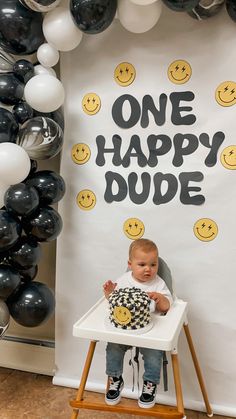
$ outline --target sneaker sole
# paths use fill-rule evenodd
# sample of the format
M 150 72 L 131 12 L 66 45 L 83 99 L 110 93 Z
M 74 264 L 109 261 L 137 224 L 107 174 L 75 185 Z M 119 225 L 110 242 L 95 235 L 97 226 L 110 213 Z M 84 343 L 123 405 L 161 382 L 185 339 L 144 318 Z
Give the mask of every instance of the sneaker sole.
M 120 395 L 115 399 L 107 399 L 105 395 L 105 403 L 108 405 L 115 405 L 119 403 L 121 399 L 121 392 L 124 386 L 124 382 L 121 386 L 120 391 Z
M 147 403 L 144 403 L 139 400 L 138 399 L 138 404 L 140 408 L 148 409 L 154 407 L 154 406 L 156 403 L 156 401 L 155 400 L 151 402 Z

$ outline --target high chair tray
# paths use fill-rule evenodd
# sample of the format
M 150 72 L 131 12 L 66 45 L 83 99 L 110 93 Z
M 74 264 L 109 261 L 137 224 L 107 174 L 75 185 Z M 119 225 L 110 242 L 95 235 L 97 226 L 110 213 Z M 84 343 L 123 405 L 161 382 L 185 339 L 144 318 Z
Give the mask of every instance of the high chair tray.
M 92 308 L 73 325 L 73 335 L 77 337 L 98 341 L 112 342 L 134 346 L 144 347 L 169 351 L 174 349 L 177 345 L 178 336 L 183 325 L 186 320 L 187 303 L 178 299 L 175 300 L 167 314 L 163 316 L 156 313 L 152 313 L 153 328 L 142 334 L 137 334 L 134 332 L 125 330 L 125 332 L 114 327 L 107 327 L 106 319 L 108 314 L 108 306 L 106 298 L 102 297 Z

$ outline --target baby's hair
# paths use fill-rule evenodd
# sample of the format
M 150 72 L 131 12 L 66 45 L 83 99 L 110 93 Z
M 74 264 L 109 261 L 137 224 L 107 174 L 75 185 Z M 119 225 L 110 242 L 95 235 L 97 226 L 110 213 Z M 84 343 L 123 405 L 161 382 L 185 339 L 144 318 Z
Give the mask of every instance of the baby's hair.
M 149 239 L 141 238 L 142 239 L 138 239 L 132 242 L 129 248 L 129 259 L 131 259 L 133 255 L 136 250 L 141 250 L 145 252 L 156 251 L 158 256 L 158 249 L 155 243 Z

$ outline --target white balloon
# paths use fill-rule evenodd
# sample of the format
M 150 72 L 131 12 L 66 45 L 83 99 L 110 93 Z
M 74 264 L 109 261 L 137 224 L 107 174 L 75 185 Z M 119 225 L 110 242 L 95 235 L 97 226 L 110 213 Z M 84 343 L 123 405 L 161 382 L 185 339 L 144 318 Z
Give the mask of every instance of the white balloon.
M 59 108 L 63 104 L 65 95 L 63 85 L 58 79 L 51 75 L 44 74 L 40 74 L 33 77 L 26 83 L 24 91 L 25 100 L 32 108 L 40 112 L 52 112 Z
M 153 3 L 157 1 L 158 0 L 131 0 L 132 3 L 140 5 L 148 5 Z
M 57 77 L 56 74 L 55 70 L 52 68 L 47 68 L 39 64 L 34 67 L 34 74 L 37 75 L 46 75 L 44 74 L 55 76 L 53 77 Z
M 51 45 L 47 43 L 45 43 L 40 45 L 37 51 L 37 56 L 39 63 L 45 67 L 52 67 L 57 64 L 58 61 L 60 56 L 58 50 Z
M 43 25 L 43 32 L 46 39 L 48 43 L 55 47 L 58 51 L 68 51 L 72 50 L 78 46 L 81 41 L 82 37 L 82 33 L 74 23 L 70 12 L 69 8 L 57 7 L 57 8 L 46 14 L 44 18 Z
M 30 171 L 31 164 L 30 163 L 30 159 L 26 151 L 21 147 L 14 143 L 6 142 L 0 144 L 0 181 L 3 182 L 7 181 L 8 185 L 13 185 L 22 182 L 28 175 Z
M 128 0 L 119 0 L 118 7 L 118 14 L 121 24 L 129 31 L 135 33 L 143 33 L 148 31 L 154 27 L 158 20 L 161 14 L 162 4 L 159 0 L 151 4 L 149 4 L 144 7 L 133 3 Z

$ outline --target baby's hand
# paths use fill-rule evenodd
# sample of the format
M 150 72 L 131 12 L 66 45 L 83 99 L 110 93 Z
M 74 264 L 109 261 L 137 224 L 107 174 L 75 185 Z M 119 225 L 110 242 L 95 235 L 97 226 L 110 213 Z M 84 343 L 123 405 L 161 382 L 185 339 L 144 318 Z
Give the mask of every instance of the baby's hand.
M 110 294 L 114 291 L 117 284 L 118 283 L 114 283 L 110 280 L 106 281 L 103 285 L 103 289 L 105 297 L 108 298 Z

